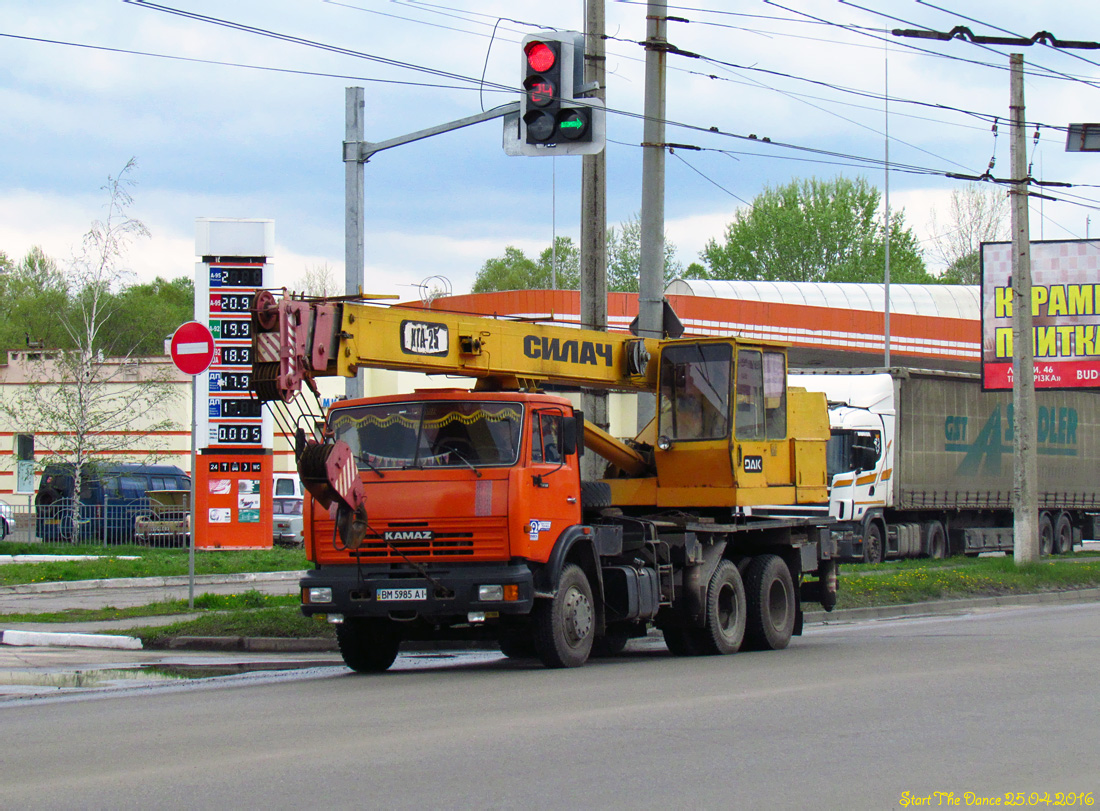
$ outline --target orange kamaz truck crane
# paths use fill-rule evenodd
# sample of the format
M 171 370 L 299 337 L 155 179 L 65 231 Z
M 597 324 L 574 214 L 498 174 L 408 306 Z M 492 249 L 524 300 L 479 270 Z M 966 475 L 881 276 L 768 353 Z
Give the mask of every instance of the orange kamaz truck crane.
M 305 511 L 305 547 L 313 567 L 301 582 L 302 611 L 334 621 L 341 653 L 348 666 L 363 673 L 389 669 L 403 640 L 490 639 L 508 656 L 535 656 L 549 667 L 579 667 L 593 654 L 613 654 L 655 625 L 675 655 L 731 654 L 742 648 L 783 649 L 801 630 L 805 600 L 832 609 L 836 598 L 836 540 L 827 519 L 753 519 L 743 509 L 752 505 L 815 503 L 827 500 L 826 455 L 829 427 L 825 396 L 787 386 L 785 347 L 734 338 L 656 340 L 559 326 L 381 306 L 362 301 L 285 298 L 260 294 L 254 313 L 253 389 L 287 426 L 297 410 L 296 458 L 299 474 L 311 497 Z M 335 402 L 323 419 L 302 404 L 320 376 L 353 376 L 361 366 L 475 378 L 474 389 L 435 389 Z M 656 393 L 656 418 L 634 440 L 620 441 L 591 423 L 563 396 L 542 390 L 549 385 Z M 606 473 L 599 481 L 581 481 L 580 455 L 587 450 L 607 459 Z

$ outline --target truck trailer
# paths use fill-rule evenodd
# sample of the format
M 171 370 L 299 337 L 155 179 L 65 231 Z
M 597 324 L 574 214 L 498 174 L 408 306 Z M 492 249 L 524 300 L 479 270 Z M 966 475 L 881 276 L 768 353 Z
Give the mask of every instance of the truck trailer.
M 1013 551 L 1013 411 L 1011 391 L 984 391 L 978 374 L 900 368 L 820 370 L 791 375 L 790 383 L 827 395 L 831 436 L 828 449 L 829 513 L 845 531 L 837 537 L 841 558 L 876 563 L 884 559 Z M 1084 390 L 1036 391 L 1040 553 L 1044 555 L 1070 553 L 1083 537 L 1096 537 L 1095 525 L 1100 503 L 1096 474 L 1100 467 L 1100 392 Z

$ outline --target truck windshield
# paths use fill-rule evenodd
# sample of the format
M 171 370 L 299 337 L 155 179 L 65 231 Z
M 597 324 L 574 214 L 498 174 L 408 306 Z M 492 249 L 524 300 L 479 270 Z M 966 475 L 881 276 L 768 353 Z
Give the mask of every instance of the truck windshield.
M 513 403 L 462 401 L 428 401 L 357 406 L 335 409 L 331 412 L 330 423 L 336 439 L 348 443 L 361 469 L 496 466 L 512 466 L 518 461 L 523 417 L 522 407 Z
M 827 475 L 830 482 L 835 475 L 842 473 L 873 469 L 881 453 L 881 440 L 878 432 L 842 430 L 833 430 L 827 445 Z

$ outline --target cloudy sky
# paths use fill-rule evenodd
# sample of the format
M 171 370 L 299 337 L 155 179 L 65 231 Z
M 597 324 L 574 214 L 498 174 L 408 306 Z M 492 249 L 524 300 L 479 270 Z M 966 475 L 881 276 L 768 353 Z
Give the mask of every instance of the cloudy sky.
M 382 140 L 480 112 L 519 97 L 521 37 L 545 27 L 583 30 L 584 0 L 543 3 L 517 0 L 166 0 L 158 5 L 118 0 L 3 0 L 0 31 L 0 249 L 16 259 L 36 244 L 63 261 L 104 208 L 104 182 L 135 157 L 132 215 L 146 222 L 152 236 L 131 248 L 127 262 L 140 280 L 194 274 L 194 220 L 202 216 L 275 219 L 277 282 L 291 285 L 309 268 L 327 265 L 343 278 L 344 88 L 365 87 L 368 140 Z M 883 36 L 883 29 L 969 26 L 976 34 L 1029 36 L 1044 30 L 1063 40 L 1100 41 L 1100 15 L 1090 0 L 1040 4 L 1015 0 L 776 0 L 672 0 L 669 41 L 701 58 L 669 56 L 667 141 L 702 148 L 677 151 L 667 159 L 666 228 L 685 266 L 762 189 L 798 178 L 863 175 L 882 190 L 885 128 L 888 121 L 891 199 L 932 251 L 932 210 L 945 230 L 947 196 L 962 184 L 944 173 L 982 174 L 995 157 L 994 176 L 1009 176 L 1007 53 L 1020 50 L 1030 65 L 1025 94 L 1034 177 L 1076 184 L 1032 205 L 1032 239 L 1084 238 L 1100 231 L 1100 155 L 1065 152 L 1065 125 L 1100 120 L 1100 51 L 994 47 Z M 537 254 L 557 234 L 578 237 L 580 158 L 508 158 L 501 149 L 502 124 L 497 120 L 379 154 L 366 166 L 367 291 L 417 298 L 422 280 L 444 276 L 456 293 L 468 291 L 482 262 L 512 245 Z M 640 201 L 645 2 L 607 0 L 609 225 L 637 215 Z

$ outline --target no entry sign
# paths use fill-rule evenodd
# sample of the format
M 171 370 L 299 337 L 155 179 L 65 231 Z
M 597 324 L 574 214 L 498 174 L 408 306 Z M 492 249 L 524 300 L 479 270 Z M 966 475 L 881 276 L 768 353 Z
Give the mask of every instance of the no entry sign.
M 212 334 L 206 326 L 193 320 L 182 325 L 174 333 L 171 342 L 171 356 L 174 363 L 181 372 L 192 376 L 200 374 L 208 368 L 214 355 L 214 342 Z

